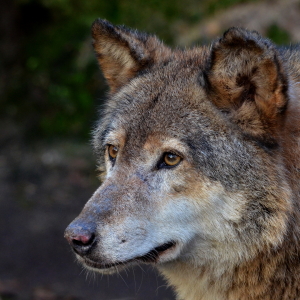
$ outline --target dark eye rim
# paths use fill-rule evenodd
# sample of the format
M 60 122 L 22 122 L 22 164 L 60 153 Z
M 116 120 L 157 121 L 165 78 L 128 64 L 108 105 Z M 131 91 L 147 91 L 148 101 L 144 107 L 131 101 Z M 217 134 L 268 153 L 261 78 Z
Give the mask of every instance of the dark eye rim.
M 167 151 L 163 153 L 157 165 L 157 169 L 171 169 L 176 167 L 182 162 L 183 158 L 183 156 L 175 152 L 171 151 Z M 173 165 L 169 165 L 165 163 L 164 159 L 166 155 L 167 155 L 170 154 L 178 156 L 180 158 L 179 162 Z
M 106 145 L 107 149 L 108 156 L 110 160 L 110 161 L 114 163 L 115 162 L 118 155 L 118 154 L 114 157 L 110 155 L 110 147 L 114 147 L 118 149 L 119 152 L 119 147 L 112 144 L 108 144 Z

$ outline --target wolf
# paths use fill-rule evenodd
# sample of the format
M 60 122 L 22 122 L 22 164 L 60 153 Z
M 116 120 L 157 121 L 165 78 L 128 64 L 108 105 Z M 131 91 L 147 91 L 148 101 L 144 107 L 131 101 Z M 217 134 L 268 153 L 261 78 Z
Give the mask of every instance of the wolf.
M 92 26 L 93 45 L 98 61 L 110 88 L 105 108 L 93 134 L 93 141 L 103 182 L 86 204 L 80 214 L 66 229 L 65 236 L 80 262 L 88 269 L 107 275 L 138 263 L 154 264 L 176 290 L 177 299 L 192 300 L 285 300 L 300 299 L 300 62 L 300 46 L 280 48 L 256 32 L 238 28 L 231 28 L 209 46 L 172 50 L 156 37 L 121 26 L 115 26 L 105 20 L 97 19 Z

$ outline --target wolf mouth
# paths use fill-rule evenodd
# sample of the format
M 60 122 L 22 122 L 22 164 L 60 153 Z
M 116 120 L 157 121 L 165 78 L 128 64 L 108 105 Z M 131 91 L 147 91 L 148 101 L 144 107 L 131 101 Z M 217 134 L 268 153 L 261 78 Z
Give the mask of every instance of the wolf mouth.
M 120 266 L 124 266 L 132 262 L 140 261 L 146 263 L 156 263 L 160 255 L 161 255 L 166 251 L 170 249 L 175 247 L 176 243 L 172 241 L 167 243 L 166 243 L 153 249 L 147 253 L 145 255 L 136 257 L 125 261 L 120 261 L 112 263 L 106 264 L 104 264 L 82 257 L 81 258 L 86 265 L 93 268 L 105 270 L 105 269 L 109 269 Z
M 135 258 L 137 260 L 147 263 L 153 263 L 157 262 L 157 260 L 162 253 L 174 247 L 176 243 L 172 241 L 171 241 L 153 249 L 146 254 L 142 256 Z

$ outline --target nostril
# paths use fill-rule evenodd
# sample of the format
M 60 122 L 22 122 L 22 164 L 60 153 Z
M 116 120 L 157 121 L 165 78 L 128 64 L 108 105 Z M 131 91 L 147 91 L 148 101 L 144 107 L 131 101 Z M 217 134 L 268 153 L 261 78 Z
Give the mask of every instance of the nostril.
M 92 234 L 81 235 L 75 236 L 72 237 L 72 242 L 74 245 L 81 246 L 88 246 L 92 244 L 95 238 L 95 236 L 92 232 Z
M 71 223 L 66 230 L 64 235 L 68 242 L 76 253 L 83 256 L 83 255 L 87 255 L 94 247 L 96 245 L 96 241 L 95 230 L 90 224 L 84 224 L 80 223 L 80 224 L 76 223 Z

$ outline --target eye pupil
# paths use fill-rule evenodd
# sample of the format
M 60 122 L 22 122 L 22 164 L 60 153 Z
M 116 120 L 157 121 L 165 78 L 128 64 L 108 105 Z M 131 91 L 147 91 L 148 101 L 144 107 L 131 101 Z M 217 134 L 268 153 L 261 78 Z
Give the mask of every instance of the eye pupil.
M 164 161 L 166 165 L 170 166 L 174 166 L 178 164 L 181 160 L 181 157 L 173 153 L 165 153 L 164 157 Z
M 109 145 L 108 152 L 111 159 L 115 159 L 116 158 L 118 153 L 118 149 L 117 147 L 113 145 Z

